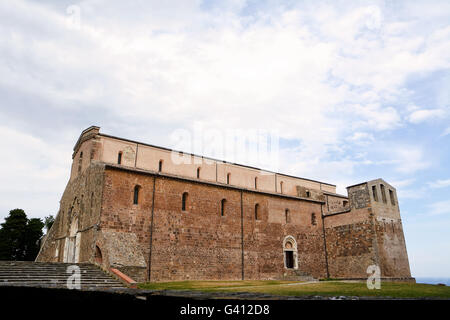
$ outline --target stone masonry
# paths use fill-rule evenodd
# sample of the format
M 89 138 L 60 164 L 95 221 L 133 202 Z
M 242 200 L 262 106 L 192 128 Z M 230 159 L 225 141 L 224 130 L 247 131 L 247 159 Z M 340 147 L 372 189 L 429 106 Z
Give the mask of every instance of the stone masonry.
M 366 270 L 369 265 L 380 266 L 382 278 L 412 281 L 395 188 L 380 179 L 348 187 L 348 196 L 336 194 L 335 186 L 331 184 L 290 176 L 194 155 L 187 155 L 167 149 L 102 134 L 96 126 L 83 131 L 74 148 L 71 176 L 60 203 L 60 210 L 36 260 L 46 262 L 86 262 L 98 264 L 104 268 L 116 268 L 138 281 L 297 279 L 307 276 L 318 278 L 367 278 Z M 180 164 L 173 159 L 174 154 L 192 160 Z

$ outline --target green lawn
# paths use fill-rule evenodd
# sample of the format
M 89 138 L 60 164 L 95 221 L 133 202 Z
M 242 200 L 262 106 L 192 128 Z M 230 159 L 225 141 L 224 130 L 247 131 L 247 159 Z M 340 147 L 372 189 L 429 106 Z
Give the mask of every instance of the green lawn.
M 181 281 L 179 282 L 168 282 L 140 284 L 139 287 L 143 289 L 166 290 L 191 290 L 213 292 L 258 292 L 276 295 L 299 296 L 309 296 L 313 295 L 330 296 L 378 296 L 404 298 L 433 297 L 450 298 L 450 287 L 434 285 L 392 282 L 382 282 L 380 290 L 369 290 L 364 282 L 332 281 L 324 281 L 312 283 L 302 283 L 291 281 Z

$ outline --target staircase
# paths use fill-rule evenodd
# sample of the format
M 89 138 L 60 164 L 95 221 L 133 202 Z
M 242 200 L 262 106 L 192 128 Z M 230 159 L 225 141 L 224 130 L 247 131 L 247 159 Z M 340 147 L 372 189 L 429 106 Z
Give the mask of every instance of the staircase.
M 39 287 L 62 288 L 68 288 L 67 281 L 74 273 L 67 270 L 69 266 L 79 266 L 80 278 L 81 289 L 121 288 L 125 288 L 122 283 L 109 275 L 93 264 L 81 263 L 77 264 L 59 263 L 52 263 L 25 261 L 0 261 L 0 286 L 20 286 Z

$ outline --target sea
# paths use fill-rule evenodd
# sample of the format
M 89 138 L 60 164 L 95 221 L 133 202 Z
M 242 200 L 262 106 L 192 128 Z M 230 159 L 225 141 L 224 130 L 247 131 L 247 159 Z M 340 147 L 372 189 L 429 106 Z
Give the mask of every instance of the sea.
M 416 277 L 416 283 L 433 284 L 437 284 L 442 283 L 440 284 L 445 284 L 448 286 L 450 286 L 450 278 L 438 277 Z

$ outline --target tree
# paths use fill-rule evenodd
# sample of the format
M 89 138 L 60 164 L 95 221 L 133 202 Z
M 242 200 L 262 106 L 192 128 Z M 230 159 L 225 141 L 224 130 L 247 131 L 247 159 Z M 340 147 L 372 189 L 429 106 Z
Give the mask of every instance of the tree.
M 44 224 L 41 219 L 36 218 L 28 219 L 23 209 L 14 209 L 9 212 L 9 216 L 5 218 L 5 222 L 1 224 L 0 233 L 0 260 L 34 260 L 39 251 L 39 241 L 43 234 L 42 231 Z
M 54 216 L 52 215 L 50 215 L 44 218 L 44 223 L 46 230 L 47 234 L 48 232 L 52 226 L 55 220 Z

